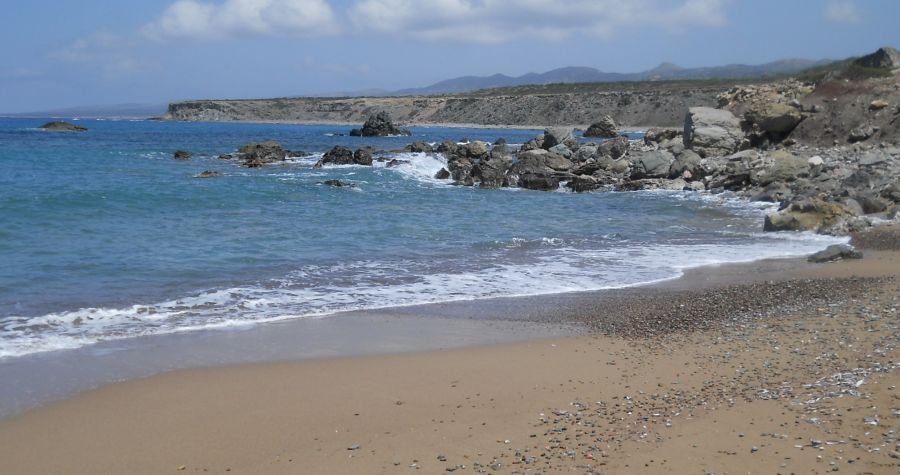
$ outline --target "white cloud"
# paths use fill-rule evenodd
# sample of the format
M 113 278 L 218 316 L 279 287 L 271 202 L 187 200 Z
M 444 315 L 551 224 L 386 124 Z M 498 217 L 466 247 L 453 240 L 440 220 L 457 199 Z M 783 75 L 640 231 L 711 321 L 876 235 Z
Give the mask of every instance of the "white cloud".
M 103 31 L 100 31 L 85 37 L 79 38 L 65 46 L 49 52 L 48 56 L 52 59 L 63 62 L 92 68 L 105 78 L 110 79 L 139 74 L 155 70 L 159 68 L 157 63 L 136 57 L 134 49 L 136 45 L 133 39 Z
M 519 39 L 535 38 L 547 40 L 559 40 L 578 34 L 608 37 L 625 28 L 634 27 L 660 28 L 676 32 L 699 26 L 714 27 L 726 24 L 725 5 L 728 0 L 684 0 L 677 2 L 669 0 L 399 0 L 360 0 L 352 8 L 349 16 L 356 27 L 374 31 L 398 35 L 407 35 L 428 40 L 448 40 L 481 43 L 499 43 Z
M 831 0 L 826 3 L 825 10 L 825 17 L 830 21 L 837 23 L 856 24 L 861 23 L 862 18 L 856 5 L 853 0 Z
M 226 0 L 222 3 L 196 0 L 178 0 L 167 8 L 158 19 L 144 26 L 142 31 L 147 37 L 157 40 L 184 38 L 217 39 L 243 35 L 276 36 L 311 36 L 329 34 L 337 32 L 337 23 L 332 9 L 326 0 Z

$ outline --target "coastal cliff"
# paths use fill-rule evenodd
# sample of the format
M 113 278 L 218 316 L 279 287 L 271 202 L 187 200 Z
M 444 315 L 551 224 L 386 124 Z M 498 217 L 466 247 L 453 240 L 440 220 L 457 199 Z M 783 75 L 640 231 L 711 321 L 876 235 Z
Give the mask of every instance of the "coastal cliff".
M 244 100 L 199 100 L 171 103 L 164 119 L 183 121 L 239 121 L 329 123 L 360 123 L 379 111 L 386 111 L 398 122 L 410 124 L 461 124 L 544 127 L 548 124 L 587 125 L 608 114 L 618 123 L 630 126 L 678 126 L 683 123 L 685 111 L 692 106 L 716 106 L 718 96 L 733 85 L 674 85 L 660 84 L 655 87 L 624 87 L 620 90 L 532 93 L 521 94 L 506 90 L 493 94 L 474 94 L 443 96 L 339 98 L 291 98 Z

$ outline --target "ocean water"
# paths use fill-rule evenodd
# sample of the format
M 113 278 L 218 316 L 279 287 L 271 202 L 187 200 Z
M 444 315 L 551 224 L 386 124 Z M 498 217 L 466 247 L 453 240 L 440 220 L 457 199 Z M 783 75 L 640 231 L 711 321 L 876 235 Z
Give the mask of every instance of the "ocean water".
M 505 139 L 512 144 L 522 143 L 540 132 L 532 130 L 412 128 L 414 137 L 362 138 L 343 136 L 351 127 L 251 124 L 220 124 L 82 120 L 88 133 L 53 133 L 36 129 L 45 119 L 0 119 L 0 358 L 87 346 L 99 341 L 330 315 L 350 310 L 383 308 L 437 302 L 620 288 L 670 279 L 695 266 L 809 254 L 837 241 L 833 238 L 803 234 L 762 234 L 762 217 L 770 205 L 743 202 L 726 196 L 679 192 L 597 193 L 540 192 L 455 187 L 431 177 L 444 165 L 441 157 L 406 153 L 390 155 L 410 162 L 395 168 L 346 166 L 313 169 L 317 157 L 335 145 L 393 150 L 415 140 Z M 251 170 L 216 158 L 251 141 L 278 139 L 287 149 L 313 152 L 314 157 Z M 320 183 L 328 178 L 355 182 L 357 188 L 330 188 Z M 204 170 L 222 171 L 223 177 L 200 180 L 192 176 Z M 194 153 L 192 161 L 172 160 L 176 148 Z

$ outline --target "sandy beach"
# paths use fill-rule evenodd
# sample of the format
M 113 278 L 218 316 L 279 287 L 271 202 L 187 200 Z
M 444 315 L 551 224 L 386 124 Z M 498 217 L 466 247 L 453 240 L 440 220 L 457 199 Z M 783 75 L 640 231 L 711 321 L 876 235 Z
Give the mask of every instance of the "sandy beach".
M 857 240 L 867 255 L 861 260 L 800 267 L 792 271 L 729 278 L 697 288 L 674 285 L 644 292 L 642 299 L 620 294 L 614 302 L 587 304 L 578 312 L 554 317 L 582 323 L 591 330 L 580 336 L 439 351 L 184 370 L 107 386 L 0 421 L 0 452 L 6 473 L 400 473 L 404 472 L 567 473 L 896 473 L 900 461 L 896 435 L 900 413 L 897 341 L 900 298 L 896 277 L 900 264 L 896 229 Z

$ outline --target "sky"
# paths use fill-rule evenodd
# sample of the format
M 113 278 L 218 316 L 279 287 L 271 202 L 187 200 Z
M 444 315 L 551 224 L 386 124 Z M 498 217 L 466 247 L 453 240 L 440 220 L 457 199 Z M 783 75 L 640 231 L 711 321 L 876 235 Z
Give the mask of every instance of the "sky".
M 60 0 L 12 1 L 3 6 L 5 20 L 0 39 L 0 113 L 28 112 L 77 106 L 135 103 L 158 104 L 184 99 L 277 97 L 416 87 L 459 76 L 543 72 L 563 66 L 588 66 L 612 73 L 648 70 L 665 61 L 687 67 L 714 66 L 732 63 L 757 64 L 784 58 L 836 59 L 865 54 L 885 45 L 900 46 L 900 0 L 140 0 Z

